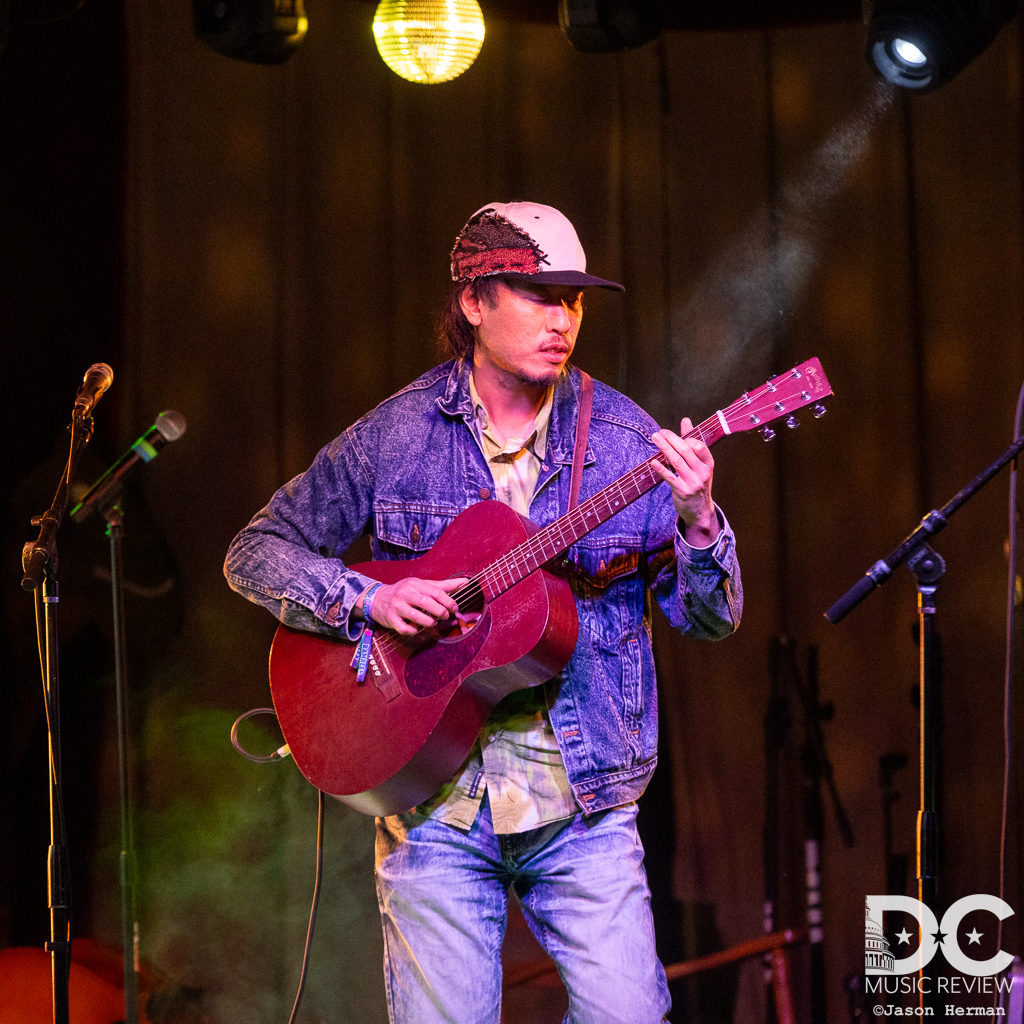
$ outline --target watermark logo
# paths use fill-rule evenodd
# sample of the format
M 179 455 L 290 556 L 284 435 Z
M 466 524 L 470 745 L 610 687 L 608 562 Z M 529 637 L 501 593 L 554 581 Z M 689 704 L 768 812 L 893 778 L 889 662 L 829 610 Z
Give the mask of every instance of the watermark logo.
M 865 941 L 865 974 L 869 976 L 899 976 L 918 972 L 928 965 L 940 950 L 947 963 L 961 974 L 979 978 L 988 977 L 1005 971 L 1013 961 L 1013 955 L 1001 950 L 983 961 L 970 956 L 970 946 L 979 945 L 983 934 L 976 925 L 961 938 L 959 928 L 965 917 L 975 911 L 987 912 L 999 922 L 1012 915 L 1013 909 L 999 897 L 986 894 L 974 894 L 960 899 L 951 905 L 939 921 L 927 905 L 914 898 L 900 895 L 870 895 L 866 897 Z M 898 956 L 900 945 L 912 945 L 913 933 L 904 925 L 902 931 L 895 933 L 897 949 L 893 949 L 882 930 L 883 916 L 886 911 L 899 911 L 909 915 L 917 921 L 918 947 L 906 956 Z M 962 938 L 966 940 L 967 951 L 961 945 Z

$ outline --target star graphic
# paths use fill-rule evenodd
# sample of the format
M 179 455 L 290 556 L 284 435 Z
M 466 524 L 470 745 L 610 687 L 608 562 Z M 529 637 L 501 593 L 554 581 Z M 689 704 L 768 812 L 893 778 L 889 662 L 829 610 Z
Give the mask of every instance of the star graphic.
M 908 945 L 910 941 L 911 933 L 905 928 L 896 934 L 895 932 L 895 937 L 897 938 L 900 944 L 907 943 Z
M 970 933 L 966 933 L 969 940 L 971 944 L 976 944 L 980 943 L 981 933 L 979 933 L 975 927 Z
M 942 943 L 945 938 L 945 933 L 942 933 L 940 930 L 932 934 L 935 940 L 937 945 L 941 946 Z

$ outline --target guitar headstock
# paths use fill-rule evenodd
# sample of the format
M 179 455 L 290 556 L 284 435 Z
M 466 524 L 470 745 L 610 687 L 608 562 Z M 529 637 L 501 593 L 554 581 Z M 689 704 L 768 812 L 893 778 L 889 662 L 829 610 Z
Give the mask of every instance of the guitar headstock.
M 745 393 L 728 407 L 717 414 L 725 433 L 759 429 L 766 441 L 774 437 L 774 431 L 768 424 L 785 417 L 785 424 L 793 429 L 800 424 L 794 412 L 811 405 L 814 417 L 819 418 L 827 412 L 822 400 L 833 394 L 819 360 L 812 358 L 769 380 L 759 387 Z

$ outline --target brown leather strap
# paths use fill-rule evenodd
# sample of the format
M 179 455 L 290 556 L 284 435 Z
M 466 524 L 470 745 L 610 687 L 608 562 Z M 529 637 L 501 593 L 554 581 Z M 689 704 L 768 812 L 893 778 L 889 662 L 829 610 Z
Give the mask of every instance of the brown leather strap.
M 579 495 L 593 400 L 593 379 L 589 374 L 581 370 L 581 384 L 580 401 L 577 418 L 575 443 L 570 486 L 569 511 L 577 506 Z

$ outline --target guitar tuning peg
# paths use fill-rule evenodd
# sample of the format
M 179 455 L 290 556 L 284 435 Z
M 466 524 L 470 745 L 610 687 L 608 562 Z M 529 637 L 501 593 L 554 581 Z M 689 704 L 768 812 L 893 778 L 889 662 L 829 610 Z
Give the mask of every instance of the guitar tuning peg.
M 815 418 L 820 418 L 826 414 L 827 410 L 825 406 L 820 403 L 818 403 L 813 407 L 812 412 Z
M 775 432 L 771 427 L 766 426 L 760 431 L 763 440 L 767 442 L 772 440 L 775 436 Z
M 788 428 L 793 429 L 799 427 L 800 423 L 799 419 L 794 415 L 789 415 L 786 420 L 785 423 Z

